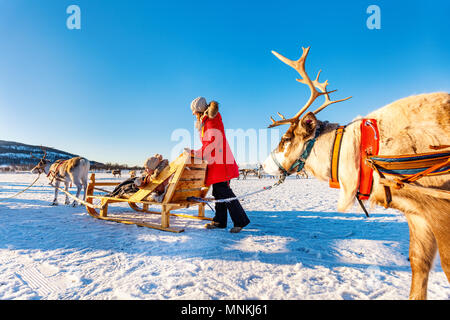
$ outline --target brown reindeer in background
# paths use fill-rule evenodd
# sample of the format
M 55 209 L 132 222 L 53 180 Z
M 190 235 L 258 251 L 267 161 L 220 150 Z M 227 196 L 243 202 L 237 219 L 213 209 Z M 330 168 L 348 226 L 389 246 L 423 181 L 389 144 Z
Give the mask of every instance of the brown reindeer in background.
M 310 48 L 307 47 L 298 61 L 292 61 L 273 51 L 279 59 L 296 70 L 302 77 L 296 81 L 308 85 L 311 92 L 309 100 L 294 117 L 287 119 L 280 114 L 281 121 L 272 120 L 270 127 L 286 124 L 290 125 L 278 146 L 265 161 L 263 166 L 265 171 L 274 175 L 295 173 L 297 162 L 309 141 L 316 140 L 307 158 L 303 160 L 305 169 L 319 179 L 326 181 L 330 179 L 331 155 L 338 124 L 319 121 L 315 115 L 329 105 L 349 99 L 330 101 L 329 94 L 334 91 L 327 91 L 328 82 L 319 83 L 320 70 L 315 80 L 311 80 L 305 70 L 305 61 Z M 430 145 L 440 145 L 444 147 L 450 145 L 450 95 L 446 93 L 433 93 L 412 96 L 396 101 L 371 113 L 366 117 L 377 120 L 379 131 L 379 155 L 404 155 L 430 152 Z M 391 201 L 388 206 L 402 211 L 408 222 L 410 234 L 410 246 L 409 255 L 412 272 L 410 299 L 426 299 L 429 273 L 438 248 L 443 269 L 450 282 L 450 200 L 401 189 L 391 188 Z M 359 184 L 360 157 L 361 121 L 356 120 L 346 126 L 342 139 L 340 160 L 338 166 L 338 175 L 340 186 L 338 210 L 342 212 L 350 208 L 354 203 Z M 440 190 L 450 190 L 450 174 L 423 177 L 413 184 L 423 187 L 430 187 Z M 374 170 L 373 175 L 373 188 L 369 198 L 370 203 L 385 205 L 385 189 L 380 183 L 380 175 Z M 314 101 L 322 95 L 326 101 L 314 111 L 304 114 Z
M 112 170 L 112 173 L 115 178 L 118 176 L 119 177 L 121 177 L 121 169 L 116 169 Z

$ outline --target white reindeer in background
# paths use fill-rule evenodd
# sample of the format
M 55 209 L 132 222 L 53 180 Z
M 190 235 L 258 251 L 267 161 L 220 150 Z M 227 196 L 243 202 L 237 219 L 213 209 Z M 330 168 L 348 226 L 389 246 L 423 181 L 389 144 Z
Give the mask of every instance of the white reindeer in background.
M 88 179 L 88 174 L 90 167 L 90 163 L 87 159 L 80 157 L 76 157 L 65 160 L 56 160 L 53 164 L 48 160 L 46 158 L 47 151 L 43 150 L 44 154 L 37 165 L 30 171 L 33 173 L 45 173 L 50 181 L 50 184 L 55 186 L 55 196 L 52 205 L 58 205 L 57 199 L 59 186 L 62 181 L 65 185 L 65 189 L 68 193 L 70 183 L 76 184 L 77 190 L 76 197 L 78 198 L 83 187 L 84 193 L 83 200 L 86 200 L 86 191 Z M 70 204 L 68 195 L 66 193 L 65 204 Z M 75 199 L 72 204 L 73 206 L 77 206 L 77 202 Z
M 337 131 L 338 124 L 319 121 L 315 115 L 329 105 L 346 99 L 331 102 L 327 88 L 328 82 L 319 83 L 320 70 L 315 80 L 310 79 L 305 70 L 305 61 L 310 47 L 304 49 L 300 60 L 293 61 L 273 51 L 279 59 L 296 70 L 302 77 L 298 82 L 308 85 L 311 91 L 310 99 L 293 118 L 287 119 L 280 114 L 281 121 L 272 120 L 270 127 L 286 124 L 290 126 L 281 139 L 278 146 L 265 161 L 263 165 L 265 171 L 274 175 L 286 175 L 294 173 L 301 164 L 309 172 L 319 179 L 326 181 L 330 180 L 332 151 Z M 400 210 L 405 214 L 410 229 L 410 246 L 409 255 L 412 272 L 410 299 L 426 299 L 428 276 L 438 248 L 442 267 L 450 282 L 450 200 L 410 191 L 405 188 L 401 189 L 391 188 L 391 201 L 387 203 L 385 187 L 380 182 L 380 173 L 373 171 L 373 183 L 369 201 L 375 204 L 379 204 Z M 366 118 L 376 119 L 379 130 L 379 155 L 411 155 L 430 152 L 430 146 L 440 146 L 447 149 L 450 144 L 450 95 L 446 93 L 432 93 L 412 96 L 396 101 L 371 113 Z M 338 176 L 340 187 L 338 210 L 342 212 L 350 208 L 353 204 L 357 195 L 359 184 L 360 161 L 361 121 L 356 120 L 346 126 L 343 134 L 338 169 Z M 446 192 L 450 189 L 450 174 L 423 177 L 413 185 L 420 187 L 432 188 Z M 304 114 L 317 97 L 324 95 L 325 103 L 314 111 Z M 309 146 L 309 154 L 303 159 L 304 151 Z

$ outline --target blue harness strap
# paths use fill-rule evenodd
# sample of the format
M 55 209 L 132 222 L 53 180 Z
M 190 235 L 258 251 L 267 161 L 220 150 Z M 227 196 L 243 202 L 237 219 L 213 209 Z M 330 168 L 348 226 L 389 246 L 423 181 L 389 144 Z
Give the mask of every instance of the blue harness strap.
M 450 160 L 450 152 L 434 152 L 430 153 L 414 154 L 398 156 L 371 156 L 369 161 L 373 163 L 377 168 L 379 172 L 390 175 L 398 175 L 405 176 L 417 174 L 440 163 Z M 436 169 L 429 173 L 428 175 L 437 175 L 450 173 L 450 164 Z
M 282 172 L 284 177 L 285 177 L 291 174 L 290 172 L 296 168 L 294 167 L 298 167 L 296 172 L 300 172 L 304 167 L 306 161 L 309 156 L 316 141 L 321 132 L 320 127 L 317 127 L 314 137 L 306 142 L 304 149 L 300 156 L 291 166 L 287 171 L 278 161 L 275 156 L 273 150 L 271 153 L 271 157 L 274 162 L 279 168 Z

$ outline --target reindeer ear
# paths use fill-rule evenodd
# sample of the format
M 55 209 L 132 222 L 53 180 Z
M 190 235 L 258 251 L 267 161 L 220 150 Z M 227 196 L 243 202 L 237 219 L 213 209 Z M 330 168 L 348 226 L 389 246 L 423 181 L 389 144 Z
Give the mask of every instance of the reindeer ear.
M 296 132 L 296 134 L 301 135 L 306 139 L 313 135 L 317 126 L 317 122 L 318 122 L 313 112 L 308 112 L 299 122 Z

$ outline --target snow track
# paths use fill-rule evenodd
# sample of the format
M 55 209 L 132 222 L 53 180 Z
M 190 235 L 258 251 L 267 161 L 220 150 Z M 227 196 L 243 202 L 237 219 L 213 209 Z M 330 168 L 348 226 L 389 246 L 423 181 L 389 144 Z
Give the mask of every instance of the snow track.
M 205 222 L 172 217 L 173 224 L 185 227 L 186 231 L 178 235 L 145 228 L 96 220 L 87 215 L 84 207 L 50 206 L 54 192 L 43 176 L 35 186 L 16 199 L 0 203 L 0 299 L 404 299 L 408 297 L 411 274 L 408 259 L 408 226 L 401 213 L 379 207 L 370 209 L 371 217 L 367 219 L 356 205 L 349 213 L 336 213 L 337 190 L 329 189 L 326 184 L 313 179 L 289 179 L 281 186 L 245 199 L 242 203 L 252 223 L 239 234 L 231 234 L 226 230 L 207 230 L 202 227 Z M 429 299 L 450 299 L 450 287 L 437 259 L 430 276 Z M 28 174 L 0 174 L 0 197 L 10 196 L 31 182 L 35 176 Z M 250 178 L 232 182 L 232 189 L 239 195 L 273 184 L 274 180 Z M 128 210 L 126 203 L 109 207 L 113 213 Z M 97 174 L 98 178 L 112 180 L 109 174 Z M 193 213 L 196 209 L 185 209 L 186 213 Z

